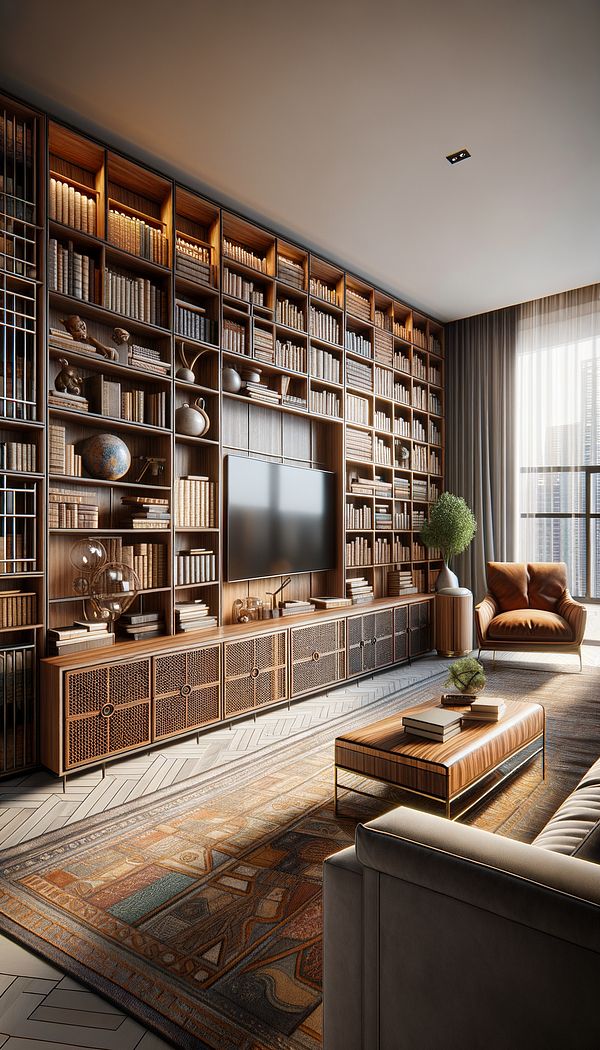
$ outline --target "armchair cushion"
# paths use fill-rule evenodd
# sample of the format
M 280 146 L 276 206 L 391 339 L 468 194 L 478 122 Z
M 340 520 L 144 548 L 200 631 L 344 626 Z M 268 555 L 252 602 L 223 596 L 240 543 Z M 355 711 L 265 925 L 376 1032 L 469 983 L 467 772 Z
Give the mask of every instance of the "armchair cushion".
M 527 566 L 523 563 L 503 562 L 489 562 L 487 566 L 487 574 L 488 588 L 497 605 L 500 612 L 506 612 L 516 609 L 524 609 L 529 607 Z
M 565 619 L 555 613 L 531 608 L 526 608 L 502 612 L 493 619 L 489 625 L 487 633 L 487 639 L 505 642 L 535 643 L 548 642 L 568 643 L 574 640 L 573 632 Z
M 529 604 L 531 608 L 553 612 L 559 612 L 558 605 L 567 588 L 567 568 L 565 563 L 559 562 L 557 563 L 531 563 L 527 565 L 529 580 L 528 588 Z

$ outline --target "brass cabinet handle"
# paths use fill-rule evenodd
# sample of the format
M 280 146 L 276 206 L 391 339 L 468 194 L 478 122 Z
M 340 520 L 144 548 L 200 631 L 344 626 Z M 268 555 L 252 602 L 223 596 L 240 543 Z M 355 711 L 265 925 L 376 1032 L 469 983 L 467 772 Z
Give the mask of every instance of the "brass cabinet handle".
M 321 653 L 315 650 L 312 654 L 312 660 L 317 663 L 320 659 Z
M 186 684 L 182 685 L 180 689 L 180 695 L 183 697 L 189 696 L 192 692 L 192 688 L 190 684 L 186 683 Z
M 253 667 L 250 673 L 250 676 L 254 679 L 258 677 L 259 673 L 259 668 L 257 667 Z

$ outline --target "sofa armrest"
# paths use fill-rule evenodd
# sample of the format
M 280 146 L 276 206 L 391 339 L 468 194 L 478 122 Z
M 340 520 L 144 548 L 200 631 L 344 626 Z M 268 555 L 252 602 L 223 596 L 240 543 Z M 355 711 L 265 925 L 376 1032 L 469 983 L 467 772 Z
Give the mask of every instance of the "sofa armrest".
M 488 593 L 480 603 L 475 607 L 475 617 L 478 646 L 482 647 L 486 639 L 489 625 L 493 619 L 497 614 L 497 605 L 492 595 Z
M 568 590 L 566 590 L 563 595 L 558 605 L 557 611 L 559 615 L 565 619 L 571 628 L 574 636 L 574 640 L 577 645 L 581 645 L 584 635 L 587 617 L 587 611 L 585 606 L 573 599 Z
M 351 846 L 326 859 L 323 866 L 323 1022 L 324 1044 L 328 1050 L 362 1050 L 362 962 L 363 940 L 363 870 L 356 858 L 355 846 Z

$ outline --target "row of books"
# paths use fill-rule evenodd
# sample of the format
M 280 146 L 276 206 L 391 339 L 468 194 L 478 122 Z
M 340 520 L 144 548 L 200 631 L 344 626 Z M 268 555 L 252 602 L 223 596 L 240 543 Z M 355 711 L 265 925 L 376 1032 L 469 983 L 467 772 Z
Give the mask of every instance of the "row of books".
M 413 560 L 417 561 L 421 561 L 427 559 L 427 548 L 422 544 L 417 542 L 413 542 L 412 549 Z M 433 552 L 430 557 L 434 557 Z
M 171 518 L 168 499 L 164 497 L 150 497 L 145 496 L 124 496 L 121 501 L 123 506 L 131 516 L 126 523 L 128 527 L 145 531 L 157 529 L 169 529 Z
M 394 336 L 398 338 L 403 339 L 408 342 L 410 341 L 410 331 L 409 327 L 399 320 L 394 320 L 393 331 Z
M 152 225 L 137 216 L 130 215 L 111 206 L 108 212 L 108 240 L 116 246 L 140 257 L 165 266 L 169 266 L 169 251 L 168 238 L 161 228 Z
M 311 376 L 322 379 L 327 382 L 341 384 L 341 367 L 339 358 L 322 348 L 310 345 L 309 354 L 309 369 Z
M 195 307 L 191 304 L 176 303 L 175 312 L 175 330 L 178 334 L 191 339 L 216 345 L 218 341 L 218 323 L 207 316 L 203 308 Z
M 374 371 L 374 387 L 375 393 L 385 397 L 391 400 L 393 398 L 394 384 L 393 372 L 376 365 Z
M 352 540 L 346 542 L 346 566 L 357 566 L 370 565 L 372 562 L 372 553 L 369 541 L 364 537 L 357 536 Z
M 416 530 L 422 528 L 425 522 L 425 510 L 414 510 L 412 517 L 412 528 Z
M 128 344 L 128 364 L 133 367 L 159 375 L 166 375 L 170 372 L 171 368 L 170 362 L 166 362 L 161 359 L 160 353 L 157 349 L 145 347 L 137 344 Z
M 166 300 L 165 293 L 148 278 L 136 276 L 106 268 L 103 275 L 104 306 L 108 309 L 136 320 L 159 326 L 163 324 Z
M 427 337 L 425 332 L 418 328 L 413 326 L 411 334 L 411 340 L 413 344 L 423 349 L 428 349 L 428 342 Z
M 32 592 L 23 592 L 15 589 L 0 593 L 0 629 L 4 629 L 23 626 L 32 625 L 37 622 L 37 595 Z
M 94 260 L 86 254 L 75 250 L 73 242 L 69 241 L 66 246 L 54 238 L 50 238 L 48 248 L 48 286 L 50 290 L 86 301 L 95 301 L 95 277 L 97 270 Z
M 373 387 L 373 376 L 371 367 L 353 359 L 348 359 L 346 363 L 346 374 L 347 384 L 360 390 L 371 392 Z
M 392 559 L 394 563 L 403 563 L 411 561 L 410 554 L 410 547 L 398 539 L 394 540 Z
M 49 528 L 62 529 L 96 529 L 98 525 L 98 505 L 90 502 L 86 502 L 87 497 L 81 494 L 71 493 L 62 489 L 49 488 L 48 522 Z
M 11 575 L 24 572 L 33 571 L 36 567 L 36 562 L 33 552 L 33 547 L 28 534 L 21 530 L 24 524 L 24 519 L 12 518 L 9 525 L 10 531 L 0 535 L 0 575 Z
M 310 282 L 310 290 L 311 294 L 324 300 L 335 306 L 339 306 L 339 302 L 337 292 L 335 287 L 330 285 L 318 278 L 311 277 Z
M 411 374 L 415 377 L 423 381 L 427 381 L 428 375 L 427 361 L 419 356 L 415 353 L 412 360 Z
M 91 410 L 95 413 L 114 418 L 166 428 L 167 422 L 167 391 L 149 392 L 141 389 L 123 390 L 120 381 L 109 379 L 99 373 L 86 378 L 84 386 Z
M 205 476 L 197 476 L 189 475 L 175 480 L 174 506 L 175 510 L 175 526 L 181 528 L 215 528 L 216 515 L 215 498 L 215 483 Z
M 56 474 L 76 476 L 82 476 L 82 457 L 76 453 L 74 444 L 66 444 L 66 428 L 59 424 L 49 424 L 49 474 Z
M 194 584 L 215 581 L 217 577 L 216 566 L 216 554 L 207 548 L 191 548 L 187 550 L 181 550 L 177 552 L 175 562 L 175 582 L 179 585 Z
M 386 442 L 386 440 L 378 436 L 375 436 L 374 441 L 374 458 L 376 463 L 383 465 L 391 465 L 391 457 L 392 455 L 390 446 Z
M 362 334 L 351 330 L 346 330 L 345 345 L 347 350 L 366 358 L 372 358 L 372 346 L 371 341 Z
M 375 540 L 373 550 L 373 558 L 374 564 L 391 564 L 392 560 L 391 551 L 391 545 L 389 539 L 377 537 Z
M 434 385 L 441 386 L 441 373 L 440 369 L 431 365 L 430 362 L 428 381 Z
M 303 331 L 305 330 L 305 321 L 303 309 L 294 302 L 286 299 L 277 299 L 276 308 L 276 322 Z
M 366 578 L 362 577 L 350 577 L 346 579 L 346 594 L 351 600 L 353 605 L 369 604 L 374 598 L 373 588 Z
M 420 419 L 414 418 L 412 426 L 412 435 L 413 439 L 423 442 L 427 440 L 425 427 Z
M 394 362 L 393 340 L 390 334 L 380 329 L 375 329 L 374 340 L 375 356 L 375 360 L 381 364 L 391 368 Z
M 372 461 L 373 448 L 372 435 L 369 431 L 356 430 L 349 427 L 346 430 L 346 453 L 347 459 L 368 461 Z
M 410 437 L 410 421 L 402 416 L 396 416 L 394 420 L 394 435 L 400 437 Z
M 374 321 L 376 328 L 391 335 L 393 327 L 393 322 L 391 314 L 375 307 L 374 314 Z
M 353 530 L 371 530 L 373 521 L 372 509 L 369 505 L 357 506 L 353 503 L 347 502 L 346 507 L 346 528 Z
M 294 343 L 289 339 L 284 342 L 277 338 L 275 349 L 275 359 L 274 363 L 281 367 L 288 368 L 293 371 L 302 372 L 306 372 L 306 351 L 304 347 Z
M 65 655 L 76 652 L 106 647 L 115 643 L 115 635 L 108 630 L 108 625 L 104 622 L 99 622 L 83 620 L 76 620 L 68 626 L 48 630 L 48 639 L 49 655 Z
M 176 603 L 175 608 L 176 623 L 177 631 L 181 633 L 205 629 L 212 628 L 217 626 L 217 618 L 210 615 L 210 611 L 208 605 L 201 598 L 194 601 Z
M 367 321 L 371 321 L 371 305 L 370 298 L 363 295 L 350 288 L 346 288 L 346 307 L 347 311 L 360 318 Z
M 335 391 L 311 389 L 311 409 L 316 413 L 323 415 L 339 418 L 341 414 L 341 408 L 340 399 Z
M 167 549 L 165 544 L 146 542 L 133 544 L 122 544 L 122 562 L 132 568 L 138 577 L 142 590 L 167 586 Z
M 50 219 L 62 223 L 82 232 L 95 235 L 97 228 L 97 212 L 96 197 L 91 192 L 87 194 L 83 191 L 58 178 L 51 176 L 49 182 L 48 215 Z
M 235 353 L 246 354 L 246 329 L 244 325 L 229 319 L 225 318 L 222 325 L 222 348 Z
M 369 401 L 359 396 L 348 393 L 346 396 L 346 420 L 368 426 L 369 424 Z
M 403 530 L 410 530 L 411 526 L 411 516 L 409 506 L 407 503 L 401 503 L 400 506 L 395 509 L 394 516 L 394 522 L 395 528 Z
M 415 384 L 413 386 L 411 403 L 413 407 L 426 411 L 428 401 L 426 389 Z
M 436 394 L 430 391 L 429 398 L 429 411 L 434 414 L 438 415 L 442 415 L 442 403 L 440 397 Z
M 304 289 L 304 285 L 305 273 L 303 264 L 297 262 L 282 254 L 278 254 L 277 259 L 277 278 L 301 290 Z
M 429 440 L 431 444 L 441 444 L 441 432 L 438 426 L 434 422 L 430 420 L 429 429 Z
M 264 290 L 253 281 L 232 271 L 226 265 L 223 270 L 223 294 L 231 296 L 259 306 L 265 306 Z
M 36 472 L 36 448 L 34 444 L 17 441 L 2 441 L 0 444 L 0 470 L 20 472 Z
M 410 359 L 406 353 L 402 350 L 397 350 L 394 352 L 393 365 L 395 369 L 403 372 L 410 373 Z
M 411 395 L 410 388 L 400 382 L 395 382 L 393 388 L 393 399 L 398 403 L 408 406 L 411 404 Z
M 267 260 L 241 244 L 223 236 L 223 256 L 264 273 L 267 273 Z
M 333 343 L 340 343 L 340 325 L 338 319 L 333 315 L 328 312 L 320 310 L 315 307 L 311 304 L 310 309 L 310 332 L 312 336 Z
M 374 425 L 376 429 L 388 432 L 391 432 L 392 428 L 392 422 L 390 416 L 385 412 L 376 408 L 374 415 Z

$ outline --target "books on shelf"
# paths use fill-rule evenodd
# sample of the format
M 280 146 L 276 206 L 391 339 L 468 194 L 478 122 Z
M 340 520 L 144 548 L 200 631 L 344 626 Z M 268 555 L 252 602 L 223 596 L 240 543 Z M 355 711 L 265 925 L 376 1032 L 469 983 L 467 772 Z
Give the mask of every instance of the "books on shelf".
M 341 380 L 341 371 L 339 358 L 322 348 L 311 345 L 309 352 L 309 369 L 311 376 L 329 382 L 340 384 Z
M 346 502 L 346 528 L 352 530 L 370 530 L 372 527 L 372 510 L 370 505 L 356 506 L 354 503 Z
M 48 494 L 48 528 L 65 529 L 98 529 L 98 517 L 99 509 L 97 504 L 86 502 L 87 498 L 85 494 L 72 493 L 62 489 L 50 488 Z
M 49 407 L 66 408 L 82 412 L 88 412 L 89 406 L 87 398 L 83 396 L 65 392 L 61 392 L 54 390 L 49 390 L 48 395 L 48 403 Z
M 48 630 L 48 642 L 51 655 L 62 655 L 109 646 L 115 644 L 115 635 L 108 631 L 107 623 L 88 623 L 84 621 L 75 621 L 72 626 Z
M 305 322 L 303 309 L 296 302 L 285 299 L 278 298 L 276 305 L 276 322 L 301 331 L 305 331 Z
M 379 478 L 360 478 L 356 479 L 352 479 L 349 483 L 350 492 L 355 495 L 372 496 L 391 497 L 392 493 L 392 482 L 386 482 Z
M 341 412 L 340 398 L 335 391 L 327 390 L 318 390 L 311 388 L 311 410 L 317 414 L 324 415 L 336 418 L 340 418 Z
M 265 297 L 263 288 L 250 279 L 246 277 L 236 273 L 226 266 L 223 267 L 223 294 L 237 298 L 254 305 L 261 306 L 265 306 Z
M 108 240 L 117 247 L 140 257 L 165 266 L 169 265 L 169 255 L 168 240 L 162 224 L 153 225 L 138 216 L 131 215 L 117 207 L 111 201 L 108 211 Z
M 254 355 L 256 359 L 268 363 L 273 363 L 274 355 L 274 342 L 272 330 L 254 324 L 253 329 L 253 333 Z
M 149 640 L 163 634 L 165 626 L 163 612 L 147 612 L 143 613 L 123 614 L 116 625 L 120 636 L 127 641 Z
M 376 429 L 385 431 L 391 434 L 392 428 L 392 424 L 391 417 L 384 411 L 376 408 L 374 416 L 374 424 Z
M 206 476 L 199 476 L 189 475 L 175 480 L 174 494 L 175 522 L 176 527 L 183 528 L 214 528 L 216 522 L 215 483 Z
M 460 734 L 462 716 L 460 711 L 447 710 L 441 707 L 432 707 L 419 712 L 415 712 L 402 716 L 402 724 L 407 733 L 433 741 L 444 742 Z
M 364 391 L 371 392 L 373 388 L 373 375 L 371 366 L 362 363 L 353 359 L 346 360 L 346 375 L 347 385 Z
M 33 592 L 25 592 L 15 589 L 8 591 L 0 592 L 0 629 L 7 629 L 31 625 L 37 623 L 37 595 Z
M 277 258 L 277 273 L 278 279 L 284 281 L 300 290 L 304 288 L 305 273 L 303 264 L 295 261 L 283 254 L 278 253 Z
M 288 368 L 292 371 L 301 372 L 306 372 L 306 351 L 303 346 L 295 344 L 289 339 L 284 342 L 277 337 L 275 349 L 275 359 L 274 363 L 280 367 Z
M 358 423 L 367 426 L 369 425 L 369 401 L 365 398 L 350 393 L 346 393 L 346 421 Z
M 171 369 L 170 362 L 163 361 L 158 350 L 134 344 L 128 344 L 128 364 L 133 367 L 153 373 L 157 375 L 165 375 L 169 373 Z
M 66 246 L 54 238 L 50 238 L 48 244 L 48 259 L 47 274 L 48 286 L 50 290 L 86 301 L 95 302 L 96 298 L 95 289 L 95 283 L 97 268 L 95 261 L 92 257 L 83 252 L 75 250 L 73 242 L 69 241 Z
M 91 192 L 87 193 L 63 180 L 51 175 L 49 180 L 48 217 L 52 220 L 62 223 L 82 232 L 96 235 L 97 228 L 96 215 L 97 209 L 95 193 Z
M 177 631 L 181 633 L 211 628 L 217 626 L 217 618 L 210 615 L 210 611 L 208 605 L 201 598 L 194 601 L 176 603 L 175 608 L 176 623 Z
M 394 387 L 394 381 L 393 372 L 385 368 L 375 365 L 374 374 L 374 387 L 375 393 L 385 397 L 389 399 L 393 399 Z
M 352 605 L 360 605 L 370 603 L 374 598 L 373 586 L 363 577 L 357 577 L 355 578 L 347 578 L 346 583 L 346 589 L 347 597 L 351 599 Z
M 337 597 L 319 596 L 319 597 L 310 597 L 310 602 L 318 608 L 326 609 L 344 608 L 352 606 L 352 599 L 349 597 Z
M 311 304 L 310 309 L 310 333 L 313 337 L 324 340 L 331 343 L 340 343 L 340 324 L 337 317 L 326 311 L 320 310 Z
M 311 294 L 324 300 L 335 306 L 340 306 L 336 288 L 330 285 L 318 278 L 311 276 L 310 281 L 310 290 Z
M 358 333 L 348 329 L 346 331 L 345 345 L 347 350 L 366 358 L 372 358 L 372 344 L 370 340 L 361 333 Z
M 164 308 L 166 301 L 165 292 L 149 279 L 106 267 L 103 273 L 103 305 L 109 310 L 148 324 L 162 326 L 164 318 Z
M 346 427 L 346 458 L 352 460 L 357 460 L 371 463 L 373 456 L 373 435 L 368 431 L 356 430 L 350 427 Z
M 376 307 L 374 311 L 374 323 L 378 330 L 391 335 L 393 326 L 391 313 L 385 311 Z
M 370 298 L 359 293 L 352 289 L 347 287 L 346 292 L 346 308 L 348 312 L 361 319 L 367 321 L 371 321 L 371 305 Z
M 409 327 L 399 320 L 394 320 L 393 331 L 393 335 L 410 343 L 410 331 Z
M 171 518 L 169 510 L 169 500 L 165 498 L 151 498 L 144 496 L 124 496 L 121 501 L 126 511 L 131 514 L 127 527 L 146 530 L 153 529 L 169 529 Z
M 20 441 L 2 441 L 0 444 L 0 470 L 19 472 L 36 472 L 36 447 L 34 444 Z
M 205 308 L 196 305 L 185 301 L 178 301 L 175 308 L 175 330 L 177 334 L 198 341 L 217 345 L 218 339 L 218 325 L 216 321 L 207 316 Z
M 414 585 L 413 580 L 412 571 L 408 570 L 394 570 L 387 573 L 387 592 L 389 597 L 398 597 L 406 594 L 417 593 L 417 589 Z
M 279 602 L 279 606 L 280 616 L 303 615 L 313 613 L 317 610 L 313 601 L 293 600 L 284 600 Z
M 138 543 L 122 545 L 122 562 L 134 570 L 139 579 L 142 590 L 160 588 L 166 586 L 168 582 L 167 563 L 167 547 L 161 543 Z
M 267 274 L 267 259 L 259 255 L 243 245 L 224 236 L 222 244 L 223 246 L 223 256 L 249 267 L 258 270 L 263 273 Z
M 208 548 L 192 548 L 188 550 L 181 550 L 176 553 L 175 579 L 176 585 L 190 585 L 198 583 L 212 582 L 217 579 L 216 566 L 216 554 Z
M 281 394 L 277 391 L 272 389 L 266 385 L 258 382 L 246 381 L 244 384 L 244 391 L 250 399 L 272 404 L 276 404 L 281 402 Z

